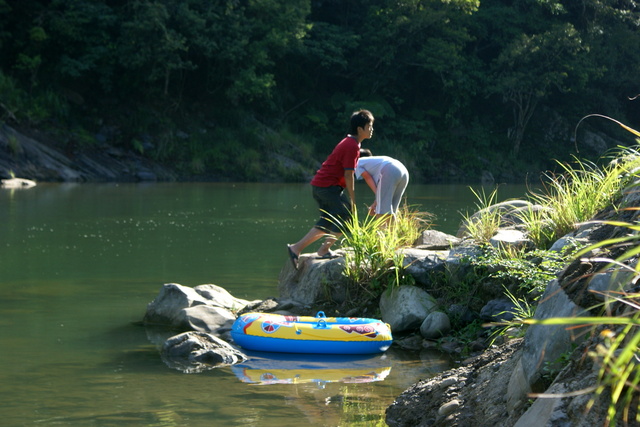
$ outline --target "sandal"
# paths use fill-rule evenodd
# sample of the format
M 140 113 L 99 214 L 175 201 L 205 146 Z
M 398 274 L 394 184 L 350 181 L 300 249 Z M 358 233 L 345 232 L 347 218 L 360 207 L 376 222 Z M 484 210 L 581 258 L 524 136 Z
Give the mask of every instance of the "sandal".
M 327 253 L 321 256 L 319 255 L 315 258 L 318 259 L 332 259 L 340 257 L 340 255 L 339 255 L 334 252 L 330 250 Z
M 299 256 L 294 253 L 290 246 L 290 245 L 287 244 L 288 253 L 293 266 L 297 271 L 298 267 L 298 260 Z

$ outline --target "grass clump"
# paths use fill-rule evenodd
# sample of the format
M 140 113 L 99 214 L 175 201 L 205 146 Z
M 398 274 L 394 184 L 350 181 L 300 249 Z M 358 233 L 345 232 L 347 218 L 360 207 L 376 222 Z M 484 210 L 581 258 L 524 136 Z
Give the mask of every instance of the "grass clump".
M 412 245 L 421 232 L 421 228 L 429 227 L 428 214 L 415 211 L 404 204 L 397 215 L 389 222 L 387 217 L 366 215 L 362 221 L 359 220 L 357 211 L 353 212 L 352 220 L 340 225 L 343 233 L 342 245 L 345 249 L 345 259 L 346 263 L 345 272 L 354 291 L 350 297 L 355 300 L 363 294 L 372 299 L 379 297 L 386 289 L 405 284 L 413 284 L 415 280 L 411 276 L 405 273 L 404 262 L 404 254 L 401 248 Z
M 561 163 L 562 173 L 545 175 L 543 188 L 528 196 L 528 206 L 516 208 L 506 216 L 503 207 L 510 203 L 496 204 L 497 189 L 490 193 L 473 191 L 478 200 L 476 214 L 464 216 L 467 233 L 482 250 L 482 255 L 471 260 L 476 281 L 483 283 L 483 287 L 505 287 L 504 296 L 512 302 L 516 312 L 512 313 L 519 320 L 526 319 L 527 314 L 534 315 L 531 309 L 543 293 L 548 283 L 567 265 L 579 248 L 576 244 L 565 244 L 562 254 L 549 250 L 552 244 L 564 235 L 577 229 L 578 225 L 590 220 L 605 208 L 612 206 L 617 210 L 621 207 L 613 205 L 633 178 L 637 176 L 636 170 L 640 167 L 640 155 L 634 148 L 619 148 L 612 153 L 605 166 L 599 168 L 595 163 L 576 161 L 574 167 Z M 494 247 L 489 243 L 498 230 L 506 225 L 511 225 L 523 231 L 532 244 Z
M 497 188 L 487 195 L 484 190 L 477 192 L 471 188 L 471 190 L 478 200 L 476 204 L 477 212 L 472 215 L 466 214 L 463 218 L 463 222 L 465 226 L 467 234 L 474 240 L 479 243 L 486 243 L 492 238 L 500 227 L 501 223 L 502 211 L 499 209 L 494 209 L 490 208 L 497 202 Z
M 593 163 L 577 161 L 575 168 L 565 164 L 560 164 L 564 173 L 560 174 L 547 174 L 542 190 L 531 194 L 532 202 L 542 206 L 542 210 L 523 212 L 520 216 L 530 237 L 538 247 L 545 247 L 562 236 L 574 230 L 578 224 L 589 220 L 605 207 L 613 205 L 614 201 L 622 194 L 622 190 L 627 186 L 635 171 L 640 165 L 640 155 L 634 148 L 621 147 L 612 151 L 609 163 L 602 168 Z
M 494 247 L 486 244 L 483 248 L 483 255 L 472 262 L 477 266 L 490 270 L 486 276 L 491 279 L 498 279 L 508 292 L 512 292 L 519 297 L 525 295 L 530 295 L 529 300 L 536 301 L 544 291 L 549 281 L 555 278 L 557 273 L 566 264 L 569 257 L 558 252 L 538 249 L 528 250 L 524 248 Z

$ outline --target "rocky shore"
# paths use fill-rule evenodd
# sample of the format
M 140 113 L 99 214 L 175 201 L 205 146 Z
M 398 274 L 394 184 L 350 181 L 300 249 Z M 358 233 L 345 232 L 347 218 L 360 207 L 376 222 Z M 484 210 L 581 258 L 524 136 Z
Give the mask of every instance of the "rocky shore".
M 99 182 L 122 181 L 126 182 L 155 181 L 173 181 L 177 179 L 177 173 L 152 162 L 132 150 L 127 151 L 108 145 L 98 145 L 89 149 L 78 150 L 70 148 L 66 151 L 55 148 L 58 144 L 48 143 L 49 137 L 35 130 L 25 130 L 19 131 L 5 124 L 0 124 L 0 179 L 11 179 L 10 173 L 16 176 L 34 181 L 53 182 Z
M 386 411 L 386 423 L 391 426 L 532 426 L 585 426 L 604 425 L 608 392 L 595 396 L 592 391 L 599 366 L 586 354 L 601 342 L 600 336 L 592 330 L 572 330 L 563 326 L 531 325 L 523 336 L 506 334 L 493 346 L 486 334 L 479 334 L 471 353 L 458 367 L 417 383 L 401 394 Z M 359 312 L 339 313 L 340 301 L 345 298 L 344 258 L 320 259 L 309 254 L 302 254 L 297 271 L 286 262 L 279 276 L 279 298 L 263 301 L 245 301 L 236 299 L 217 286 L 205 285 L 191 289 L 175 284 L 166 284 L 156 299 L 149 304 L 144 320 L 147 325 L 163 325 L 173 330 L 183 330 L 185 334 L 170 338 L 161 345 L 163 358 L 168 365 L 188 373 L 245 360 L 243 354 L 235 347 L 229 333 L 232 323 L 239 314 L 249 311 L 274 312 L 282 314 L 313 315 L 318 308 L 348 316 L 371 317 L 364 306 Z M 472 242 L 430 230 L 411 248 L 405 248 L 405 263 L 416 282 L 416 286 L 402 286 L 383 296 L 376 310 L 398 336 L 392 345 L 415 350 L 436 347 L 462 356 L 462 344 L 451 330 L 449 322 L 428 321 L 437 313 L 440 318 L 452 313 L 453 307 L 442 308 L 428 292 L 430 276 L 436 271 L 458 272 L 463 270 L 477 249 Z M 557 277 L 549 282 L 536 310 L 536 318 L 568 317 L 589 314 L 595 298 L 604 300 L 609 292 L 625 292 L 634 285 L 628 280 L 623 280 L 611 269 L 601 272 L 599 266 L 576 261 L 557 273 Z M 588 244 L 622 235 L 626 229 L 592 221 L 558 240 L 552 249 L 559 251 L 564 246 L 578 242 Z M 485 310 L 501 298 L 497 289 L 490 293 L 478 282 L 485 299 L 482 313 L 466 313 L 473 317 L 494 320 L 500 316 L 500 309 Z M 510 233 L 498 233 L 493 244 L 522 244 L 523 238 L 512 224 Z M 599 219 L 636 220 L 636 212 L 610 209 L 599 214 Z M 624 206 L 637 206 L 640 196 L 632 192 L 619 202 Z M 594 405 L 587 411 L 588 402 L 595 397 Z M 505 210 L 505 219 L 513 212 Z M 438 327 L 426 328 L 427 323 Z
M 528 328 L 523 338 L 506 338 L 506 342 L 498 346 L 492 346 L 465 361 L 457 368 L 417 383 L 407 390 L 387 409 L 386 421 L 389 426 L 547 426 L 589 426 L 608 425 L 606 418 L 610 395 L 606 388 L 598 396 L 593 392 L 601 366 L 592 356 L 603 342 L 602 328 L 573 328 L 561 325 L 533 325 Z M 592 261 L 587 255 L 565 266 L 548 285 L 536 309 L 535 319 L 599 315 L 603 302 L 607 302 L 612 315 L 624 315 L 627 306 L 616 300 L 616 296 L 636 292 L 632 273 L 622 268 Z M 632 209 L 609 208 L 597 215 L 596 221 L 583 224 L 575 231 L 558 240 L 551 249 L 558 250 L 573 241 L 588 245 L 606 240 L 620 238 L 628 233 L 628 228 L 600 221 L 620 221 L 637 224 L 638 215 L 634 208 L 640 201 L 638 193 L 630 189 L 615 205 Z M 606 259 L 615 255 L 601 250 L 597 255 Z M 636 263 L 635 258 L 629 261 L 632 266 Z

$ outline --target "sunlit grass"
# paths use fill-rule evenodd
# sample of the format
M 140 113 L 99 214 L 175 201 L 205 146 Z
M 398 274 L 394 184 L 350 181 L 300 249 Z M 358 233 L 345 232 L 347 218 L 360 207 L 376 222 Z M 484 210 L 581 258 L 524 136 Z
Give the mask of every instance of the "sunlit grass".
M 412 281 L 411 276 L 404 274 L 404 253 L 399 249 L 412 245 L 424 229 L 429 227 L 428 214 L 414 211 L 405 205 L 400 210 L 396 216 L 390 220 L 385 216 L 378 216 L 366 215 L 363 221 L 359 219 L 357 211 L 353 213 L 351 220 L 340 225 L 343 234 L 342 245 L 345 249 L 345 273 L 352 285 L 363 291 L 371 298 L 377 297 L 388 288 Z
M 621 193 L 624 175 L 627 165 L 623 164 L 611 164 L 603 168 L 589 162 L 576 160 L 575 167 L 560 163 L 563 174 L 546 174 L 543 190 L 532 194 L 531 198 L 533 202 L 545 207 L 535 215 L 530 214 L 521 216 L 528 229 L 532 230 L 540 242 L 547 241 L 552 241 L 576 229 L 576 225 L 590 219 L 600 210 L 610 205 Z
M 516 214 L 523 225 L 528 237 L 538 249 L 546 249 L 560 237 L 575 230 L 577 225 L 590 219 L 601 210 L 613 204 L 640 167 L 640 153 L 633 148 L 619 147 L 602 160 L 610 160 L 607 165 L 600 167 L 592 162 L 576 160 L 573 165 L 558 163 L 562 173 L 548 173 L 543 176 L 543 185 L 541 189 L 529 194 L 528 199 L 534 204 L 530 209 L 519 209 Z M 497 203 L 497 188 L 489 193 L 472 191 L 478 200 L 476 204 L 477 211 L 472 215 L 463 215 L 463 221 L 467 234 L 478 243 L 486 243 L 492 238 L 501 226 L 503 210 L 490 208 Z
M 493 237 L 500 227 L 501 223 L 502 211 L 499 209 L 491 209 L 489 208 L 497 202 L 497 188 L 487 195 L 483 189 L 480 194 L 471 188 L 471 190 L 478 200 L 476 204 L 477 212 L 472 215 L 467 214 L 463 216 L 464 225 L 469 236 L 478 243 L 486 243 Z

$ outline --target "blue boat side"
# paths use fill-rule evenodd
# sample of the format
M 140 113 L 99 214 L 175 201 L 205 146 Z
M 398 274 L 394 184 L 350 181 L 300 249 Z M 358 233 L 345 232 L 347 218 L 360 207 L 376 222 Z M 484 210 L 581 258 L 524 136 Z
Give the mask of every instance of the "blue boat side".
M 238 345 L 247 350 L 288 353 L 325 354 L 370 354 L 384 352 L 390 347 L 392 340 L 384 341 L 332 341 L 300 340 L 252 336 L 232 331 L 232 336 L 234 340 Z

